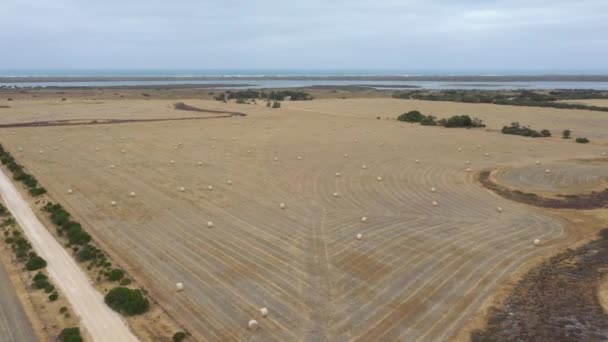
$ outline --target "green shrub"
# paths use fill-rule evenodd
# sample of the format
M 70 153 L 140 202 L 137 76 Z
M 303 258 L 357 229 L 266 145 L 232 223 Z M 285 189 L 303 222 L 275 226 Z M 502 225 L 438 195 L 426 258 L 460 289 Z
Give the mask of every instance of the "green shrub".
M 121 280 L 119 284 L 122 286 L 126 286 L 131 284 L 133 282 L 130 279 L 126 278 L 125 278 Z
M 46 267 L 47 266 L 47 262 L 42 258 L 38 256 L 37 256 L 30 258 L 26 264 L 26 269 L 30 271 L 41 269 Z
M 523 136 L 536 138 L 539 137 L 543 137 L 543 135 L 537 131 L 525 126 L 521 126 L 518 122 L 514 122 L 509 126 L 504 126 L 501 131 L 504 134 L 518 135 Z
M 141 290 L 134 290 L 124 287 L 116 287 L 107 293 L 104 300 L 107 305 L 114 310 L 126 316 L 136 315 L 145 313 L 149 308 L 149 301 L 144 296 Z
M 107 280 L 112 281 L 117 281 L 121 280 L 124 276 L 125 274 L 124 270 L 120 269 L 112 269 L 112 270 L 106 273 L 106 276 Z
M 549 130 L 545 129 L 541 130 L 540 134 L 544 137 L 551 137 L 551 132 Z
M 588 143 L 591 141 L 588 138 L 584 137 L 580 138 L 576 138 L 575 140 L 577 143 L 581 143 L 586 144 L 584 143 Z
M 438 123 L 434 120 L 437 118 L 433 117 L 435 116 L 429 115 L 425 117 L 420 121 L 420 123 L 421 125 L 426 126 L 436 126 L 437 124 Z
M 75 327 L 71 328 L 66 328 L 62 330 L 58 337 L 58 339 L 62 342 L 81 342 L 84 340 L 82 339 L 80 331 L 78 327 Z
M 182 342 L 187 336 L 188 335 L 184 332 L 178 332 L 173 335 L 172 340 L 175 342 Z
M 52 293 L 52 294 L 48 296 L 49 301 L 51 301 L 52 302 L 57 300 L 58 298 L 58 294 L 59 293 L 56 292 Z
M 426 117 L 423 115 L 418 111 L 414 110 L 407 113 L 401 114 L 397 119 L 397 120 L 407 122 L 420 122 Z
M 571 130 L 567 129 L 562 132 L 562 138 L 565 139 L 570 139 L 571 137 Z
M 64 306 L 60 308 L 59 313 L 62 314 L 66 313 L 68 310 L 68 308 Z
M 96 258 L 98 253 L 98 250 L 94 246 L 87 244 L 76 253 L 76 259 L 80 262 L 82 262 L 92 260 Z

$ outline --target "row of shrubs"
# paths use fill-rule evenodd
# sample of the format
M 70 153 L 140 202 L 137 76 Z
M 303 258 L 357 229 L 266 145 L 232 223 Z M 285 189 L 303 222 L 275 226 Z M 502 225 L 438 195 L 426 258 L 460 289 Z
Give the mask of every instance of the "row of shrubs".
M 503 126 L 501 132 L 504 134 L 518 135 L 528 137 L 538 138 L 539 137 L 550 137 L 551 133 L 548 129 L 544 129 L 539 132 L 527 126 L 520 125 L 519 122 L 513 122 L 508 126 Z
M 16 226 L 16 221 L 10 215 L 4 206 L 0 203 L 0 217 L 4 218 L 1 225 L 5 243 L 10 246 L 18 262 L 24 263 L 26 271 L 39 271 L 33 278 L 32 288 L 44 290 L 45 293 L 49 294 L 48 298 L 50 302 L 57 300 L 59 295 L 55 290 L 55 286 L 51 284 L 46 275 L 41 270 L 46 268 L 47 264 L 46 260 L 38 255 L 32 248 L 31 244 Z
M 247 99 L 264 99 L 270 101 L 284 101 L 287 97 L 292 101 L 298 101 L 311 100 L 314 98 L 308 93 L 300 91 L 287 90 L 267 92 L 248 89 L 246 90 L 231 91 L 229 90 L 214 97 L 215 100 L 225 102 L 234 99 L 243 103 Z
M 608 92 L 567 90 L 553 91 L 547 94 L 526 90 L 500 91 L 474 90 L 441 90 L 437 91 L 421 90 L 409 91 L 394 93 L 392 97 L 403 99 L 414 99 L 432 101 L 444 101 L 470 103 L 488 103 L 502 105 L 546 107 L 565 109 L 576 109 L 600 111 L 608 111 L 608 107 L 602 107 L 575 103 L 557 102 L 563 100 L 598 98 L 608 98 Z
M 402 114 L 396 120 L 413 123 L 419 123 L 426 126 L 442 126 L 448 128 L 474 128 L 485 127 L 481 119 L 477 118 L 472 118 L 467 115 L 455 115 L 446 119 L 445 118 L 437 120 L 435 116 L 422 114 L 418 111 L 410 111 L 410 112 Z
M 6 166 L 12 173 L 14 179 L 23 183 L 28 189 L 29 193 L 33 196 L 39 196 L 46 193 L 46 189 L 40 186 L 36 178 L 24 170 L 23 166 L 17 163 L 10 153 L 4 149 L 4 148 L 0 143 L 0 162 Z
M 119 282 L 120 286 L 114 288 L 107 293 L 105 297 L 106 304 L 116 311 L 124 315 L 130 316 L 145 313 L 149 308 L 149 301 L 145 297 L 141 290 L 130 289 L 124 286 L 131 284 L 131 280 L 125 277 L 125 271 L 119 268 L 109 269 L 112 265 L 102 251 L 91 244 L 91 236 L 85 232 L 80 223 L 71 219 L 71 215 L 59 204 L 49 202 L 43 208 L 49 215 L 51 220 L 56 226 L 59 236 L 65 235 L 68 240 L 68 246 L 73 247 L 77 261 L 82 262 L 89 262 L 88 270 L 90 270 L 94 267 L 101 267 L 105 270 L 100 270 L 99 275 L 97 280 L 100 281 L 102 276 L 108 281 Z

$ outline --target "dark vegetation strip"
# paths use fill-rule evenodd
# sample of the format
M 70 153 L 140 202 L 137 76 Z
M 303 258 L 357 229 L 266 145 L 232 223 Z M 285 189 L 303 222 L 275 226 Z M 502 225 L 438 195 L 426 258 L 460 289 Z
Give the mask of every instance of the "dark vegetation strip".
M 21 182 L 27 187 L 30 194 L 35 197 L 47 193 L 46 189 L 40 186 L 36 178 L 24 170 L 23 166 L 17 163 L 10 153 L 4 149 L 0 143 L 0 162 L 8 168 L 11 172 L 13 176 L 13 179 Z
M 475 331 L 470 335 L 473 342 L 508 341 L 608 341 L 608 316 L 603 309 L 598 297 L 598 291 L 602 280 L 608 272 L 606 265 L 608 261 L 608 229 L 603 229 L 598 239 L 574 250 L 570 249 L 555 256 L 527 273 L 515 287 L 501 307 L 491 309 L 486 328 Z
M 608 107 L 571 103 L 557 102 L 561 100 L 594 99 L 608 99 L 608 91 L 586 90 L 558 90 L 547 92 L 535 92 L 527 90 L 496 91 L 486 90 L 414 90 L 394 93 L 392 97 L 403 99 L 413 99 L 431 101 L 444 101 L 468 103 L 484 103 L 501 105 L 545 107 L 564 109 L 573 109 L 599 111 L 604 111 L 608 112 Z
M 490 179 L 490 171 L 484 171 L 479 174 L 479 180 L 483 186 L 490 190 L 507 199 L 539 207 L 561 209 L 596 209 L 608 207 L 608 189 L 598 192 L 593 191 L 591 193 L 575 195 L 557 195 L 561 198 L 546 198 L 533 193 L 527 193 L 517 190 L 512 190 L 505 187 L 494 182 Z
M 418 111 L 414 110 L 400 115 L 397 118 L 398 121 L 413 123 L 418 123 L 424 126 L 442 126 L 448 128 L 481 128 L 485 126 L 480 118 L 472 118 L 467 115 L 455 115 L 446 119 L 444 118 L 437 120 L 436 116 L 422 114 Z
M 32 249 L 31 243 L 27 239 L 20 229 L 19 229 L 15 220 L 4 206 L 0 203 L 0 218 L 3 218 L 0 228 L 4 242 L 9 245 L 15 256 L 17 262 L 24 264 L 25 268 L 25 272 L 31 273 L 37 271 L 33 277 L 31 287 L 36 290 L 43 291 L 47 294 L 49 302 L 56 301 L 60 296 L 44 271 L 47 265 L 46 260 L 39 256 Z M 59 341 L 79 342 L 83 341 L 78 327 L 64 329 L 58 337 Z M 59 314 L 65 315 L 66 319 L 69 315 L 67 307 L 61 307 Z

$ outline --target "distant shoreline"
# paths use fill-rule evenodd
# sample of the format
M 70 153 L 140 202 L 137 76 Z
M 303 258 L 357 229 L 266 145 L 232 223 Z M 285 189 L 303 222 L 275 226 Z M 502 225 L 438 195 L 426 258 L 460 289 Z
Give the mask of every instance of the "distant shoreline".
M 608 75 L 521 75 L 499 76 L 402 76 L 393 76 L 195 76 L 191 77 L 125 76 L 28 76 L 0 77 L 0 84 L 5 83 L 61 82 L 117 82 L 140 81 L 251 81 L 374 81 L 421 81 L 462 82 L 608 82 Z

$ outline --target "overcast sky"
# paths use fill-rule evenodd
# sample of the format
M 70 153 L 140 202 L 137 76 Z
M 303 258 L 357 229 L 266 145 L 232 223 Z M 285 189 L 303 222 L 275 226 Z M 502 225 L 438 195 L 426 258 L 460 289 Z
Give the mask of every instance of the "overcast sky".
M 389 69 L 412 70 L 431 69 L 454 70 L 581 70 L 608 71 L 608 0 L 324 0 L 282 1 L 268 0 L 159 0 L 2 0 L 0 4 L 0 69 L 46 68 L 81 68 L 258 69 L 262 68 L 285 69 Z

